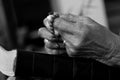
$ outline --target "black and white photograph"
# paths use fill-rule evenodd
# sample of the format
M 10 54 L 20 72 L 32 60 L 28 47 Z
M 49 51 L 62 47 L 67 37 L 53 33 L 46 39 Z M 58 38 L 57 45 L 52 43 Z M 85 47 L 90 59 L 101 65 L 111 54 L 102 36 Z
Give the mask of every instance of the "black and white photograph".
M 120 0 L 0 0 L 0 80 L 120 80 Z

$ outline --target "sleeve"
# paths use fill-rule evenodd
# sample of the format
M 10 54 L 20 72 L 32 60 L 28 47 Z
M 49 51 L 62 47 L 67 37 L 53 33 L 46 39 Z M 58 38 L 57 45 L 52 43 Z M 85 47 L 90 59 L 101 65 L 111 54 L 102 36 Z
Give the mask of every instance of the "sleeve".
M 9 51 L 5 50 L 4 48 L 0 46 L 0 71 L 4 74 L 8 76 L 14 76 L 14 70 L 13 69 L 14 65 L 14 61 L 16 57 L 17 53 L 17 50 L 13 50 Z
M 72 76 L 73 63 L 71 58 L 67 56 L 59 55 L 51 55 L 43 53 L 33 52 L 29 51 L 15 50 L 8 51 L 6 50 L 2 47 L 0 47 L 0 70 L 4 75 L 11 76 L 22 77 L 20 76 L 25 77 L 39 77 L 50 78 L 56 75 L 66 76 L 66 74 L 70 76 Z
M 85 0 L 84 2 L 83 11 L 83 15 L 86 16 L 90 17 L 91 18 L 100 24 L 104 26 L 108 27 L 108 24 L 106 15 L 106 11 L 105 7 L 104 2 L 103 0 Z
M 44 77 L 48 77 L 52 76 L 53 72 L 52 73 L 53 68 L 52 70 L 53 66 L 53 58 L 52 60 L 51 56 L 43 54 L 44 53 L 37 53 L 28 51 L 24 51 L 18 50 L 17 54 L 16 63 L 15 76 L 40 76 L 40 75 Z
M 30 76 L 35 77 L 42 77 L 49 78 L 55 76 L 56 74 L 59 75 L 65 76 L 66 74 L 70 76 L 72 76 L 73 63 L 71 58 L 66 56 L 60 55 L 51 55 L 43 53 L 40 53 L 28 51 L 24 51 L 18 50 L 17 54 L 16 63 L 15 76 L 25 76 L 32 77 Z

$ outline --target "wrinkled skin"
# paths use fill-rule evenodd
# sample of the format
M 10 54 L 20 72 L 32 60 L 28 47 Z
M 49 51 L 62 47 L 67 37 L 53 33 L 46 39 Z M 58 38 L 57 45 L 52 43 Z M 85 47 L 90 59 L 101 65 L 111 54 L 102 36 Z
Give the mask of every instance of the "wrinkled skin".
M 92 58 L 104 63 L 108 64 L 109 65 L 114 65 L 119 64 L 119 60 L 120 60 L 118 57 L 120 53 L 120 37 L 113 33 L 105 27 L 99 24 L 93 20 L 87 17 L 82 16 L 78 16 L 69 14 L 63 14 L 59 16 L 61 17 L 55 19 L 53 25 L 55 30 L 55 34 L 61 36 L 61 40 L 65 41 L 63 42 L 65 43 L 60 42 L 59 44 L 63 46 L 59 49 L 56 48 L 57 44 L 54 38 L 53 39 L 54 35 L 51 32 L 49 28 L 49 27 L 40 28 L 39 33 L 41 37 L 45 39 L 45 48 L 48 53 L 53 54 L 57 54 L 59 50 L 60 55 L 61 54 L 65 52 L 64 49 L 66 49 L 67 54 L 72 57 L 81 57 Z M 47 27 L 46 22 L 50 22 L 48 21 L 44 22 L 44 23 Z

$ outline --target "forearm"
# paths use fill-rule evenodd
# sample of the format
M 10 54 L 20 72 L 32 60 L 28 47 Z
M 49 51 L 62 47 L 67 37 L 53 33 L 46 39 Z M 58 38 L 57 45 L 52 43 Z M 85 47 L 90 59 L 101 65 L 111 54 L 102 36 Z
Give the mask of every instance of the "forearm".
M 85 0 L 84 5 L 83 15 L 86 16 L 90 17 L 91 18 L 97 22 L 103 25 L 108 28 L 108 25 L 107 20 L 105 7 L 104 2 L 103 0 Z

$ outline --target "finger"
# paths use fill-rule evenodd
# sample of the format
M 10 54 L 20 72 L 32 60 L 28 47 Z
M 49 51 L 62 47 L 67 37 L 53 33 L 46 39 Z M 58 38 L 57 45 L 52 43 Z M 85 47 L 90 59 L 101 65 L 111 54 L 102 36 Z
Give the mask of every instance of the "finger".
M 62 33 L 64 34 L 61 35 L 63 42 L 65 42 L 65 45 L 69 47 L 76 48 L 77 48 L 81 46 L 83 42 L 83 39 L 80 34 L 78 37 L 78 35 L 74 35 Z
M 59 18 L 66 19 L 64 20 L 69 21 L 75 23 L 78 21 L 79 17 L 79 16 L 71 14 L 63 14 L 59 16 L 61 17 Z
M 51 23 L 52 19 L 52 15 L 49 16 L 43 20 L 43 22 L 46 27 L 50 32 L 52 29 L 51 25 L 53 25 Z
M 54 49 L 47 48 L 45 45 L 45 51 L 49 54 L 53 55 L 57 55 L 66 54 L 66 50 L 64 49 L 60 50 L 62 49 L 56 49 L 58 50 Z
M 65 20 L 61 18 L 56 18 L 54 22 L 54 27 L 58 32 L 62 32 L 71 33 L 71 34 L 75 32 L 75 26 L 76 28 L 75 24 Z
M 53 25 L 51 22 L 54 20 L 51 18 L 55 17 L 53 15 L 49 15 L 48 17 L 43 20 L 43 22 L 47 29 L 53 34 L 55 34 L 57 37 L 59 35 L 58 31 L 54 30 Z M 53 32 L 54 32 L 55 33 L 53 33 Z
M 46 39 L 51 40 L 53 39 L 54 35 L 47 30 L 49 29 L 47 29 L 43 27 L 44 28 L 40 28 L 38 31 L 38 35 L 42 38 Z
M 46 53 L 53 55 L 54 55 L 58 54 L 58 50 L 55 50 L 48 48 L 45 46 L 45 49 Z
M 76 52 L 73 48 L 67 47 L 66 46 L 66 50 L 69 57 L 73 57 L 74 54 L 76 54 Z
M 64 47 L 60 48 L 56 48 L 55 44 L 56 45 L 55 43 L 51 43 L 51 42 L 45 39 L 44 42 L 45 40 L 45 49 L 48 54 L 54 54 L 54 55 L 58 54 L 62 54 L 66 53 L 66 51 L 65 47 L 63 48 Z M 54 45 L 54 46 L 53 47 L 53 45 Z
M 52 49 L 65 49 L 65 45 L 63 43 L 59 43 L 48 41 L 50 40 L 45 39 L 44 42 L 46 47 Z
M 59 17 L 61 18 L 72 23 L 77 23 L 82 22 L 83 23 L 84 21 L 84 25 L 86 23 L 90 23 L 89 24 L 93 22 L 94 21 L 89 18 L 90 17 L 84 16 L 79 16 L 71 14 L 63 14 Z

